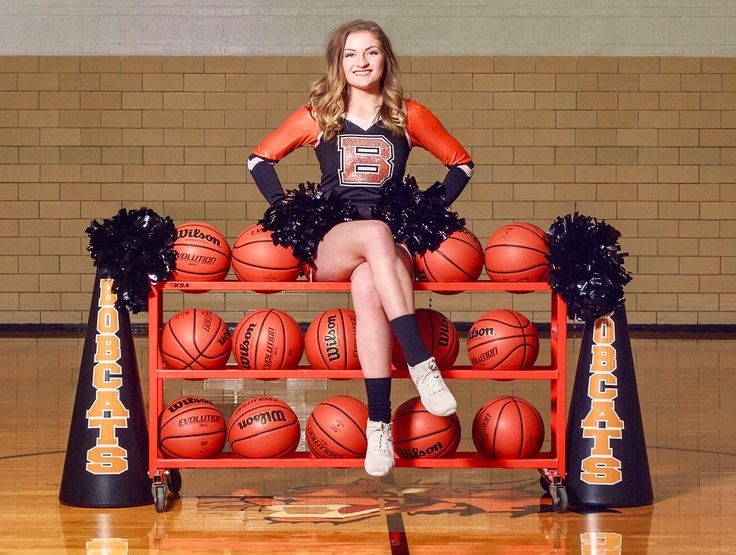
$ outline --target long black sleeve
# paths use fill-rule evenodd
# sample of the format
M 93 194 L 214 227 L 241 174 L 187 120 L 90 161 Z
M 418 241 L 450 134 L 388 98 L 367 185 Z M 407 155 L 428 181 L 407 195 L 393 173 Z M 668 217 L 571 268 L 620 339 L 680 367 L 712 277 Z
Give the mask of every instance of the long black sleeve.
M 471 177 L 474 165 L 472 161 L 460 165 L 450 166 L 446 175 L 442 183 L 445 191 L 444 197 L 445 205 L 449 206 L 458 198 L 469 181 Z
M 275 162 L 252 155 L 248 159 L 248 168 L 258 188 L 268 202 L 272 205 L 278 200 L 284 197 L 285 193 L 274 166 Z

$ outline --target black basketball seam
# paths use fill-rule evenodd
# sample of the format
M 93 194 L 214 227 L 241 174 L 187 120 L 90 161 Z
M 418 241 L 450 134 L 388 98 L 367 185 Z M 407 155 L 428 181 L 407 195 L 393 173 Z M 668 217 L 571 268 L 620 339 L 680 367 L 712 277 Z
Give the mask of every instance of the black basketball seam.
M 231 441 L 231 446 L 241 441 L 255 438 L 265 433 L 268 433 L 279 430 L 296 425 L 298 426 L 299 424 L 298 420 L 294 420 L 294 422 L 289 423 L 276 427 L 261 431 L 249 436 L 241 438 Z
M 522 458 L 523 451 L 524 445 L 524 422 L 520 407 L 518 402 L 516 398 L 512 397 L 514 405 L 517 411 L 520 428 L 520 434 L 519 447 L 518 454 L 516 458 Z
M 323 365 L 322 368 L 329 369 L 329 363 L 325 358 L 325 354 L 322 349 L 321 328 L 322 322 L 324 317 L 326 313 L 323 312 L 319 317 L 317 324 L 316 331 L 318 351 Z
M 322 426 L 314 415 L 312 415 L 312 420 L 315 425 L 333 442 L 344 450 L 349 452 L 356 456 L 362 455 L 362 453 L 359 453 L 347 447 L 333 437 L 329 435 L 327 431 Z
M 462 239 L 458 237 L 451 236 L 447 239 L 457 241 L 469 246 L 479 254 L 483 256 L 483 248 L 481 244 L 476 240 L 478 239 L 471 235 L 471 241 L 469 242 Z
M 196 333 L 195 336 L 195 347 L 197 347 L 199 354 L 198 359 L 200 356 L 204 356 L 204 353 L 216 339 L 219 334 L 218 332 L 222 326 L 222 321 L 220 318 L 220 323 L 218 325 L 217 332 L 213 334 L 206 346 L 202 349 L 199 349 L 196 339 Z M 213 313 L 212 312 L 213 316 L 218 318 L 220 317 Z M 196 309 L 195 311 L 195 325 L 196 323 Z M 213 317 L 213 323 L 214 319 Z
M 447 257 L 441 250 L 438 250 L 434 253 L 445 259 L 449 264 L 457 269 L 471 281 L 474 279 L 471 275 L 462 268 L 458 266 L 455 262 Z M 427 266 L 426 261 L 425 262 L 425 266 Z
M 285 325 L 280 313 L 274 312 L 273 311 L 273 315 L 278 319 L 279 324 L 281 328 L 281 335 L 284 339 L 284 346 L 281 350 L 282 352 L 281 361 L 278 367 L 279 369 L 284 367 L 285 362 L 286 358 L 287 345 Z M 276 347 L 275 342 L 274 344 L 274 350 Z
M 289 270 L 293 270 L 301 268 L 301 265 L 299 264 L 292 266 L 285 267 L 263 266 L 244 261 L 234 256 L 232 258 L 241 264 L 248 267 L 260 269 L 271 270 L 284 271 Z
M 254 410 L 260 410 L 265 409 L 271 407 L 275 407 L 279 408 L 283 410 L 285 409 L 284 405 L 276 404 L 269 404 L 265 405 L 261 405 L 256 407 L 250 408 L 243 412 L 240 416 L 239 414 L 237 419 L 232 424 L 227 427 L 229 431 L 238 421 L 242 420 L 245 415 Z M 287 410 L 292 410 L 289 406 Z M 237 412 L 237 407 L 236 410 Z
M 184 368 L 191 368 L 192 364 L 196 361 L 196 357 L 193 358 L 189 352 L 184 346 L 177 336 L 174 330 L 173 326 L 170 325 L 170 322 L 167 322 L 170 331 L 172 336 L 176 342 L 191 360 Z M 186 361 L 181 361 L 184 362 Z
M 498 318 L 479 318 L 473 325 L 474 328 L 478 323 L 483 322 L 495 322 L 501 324 L 506 325 L 512 328 L 517 327 L 511 322 L 507 322 Z M 507 311 L 510 312 L 512 311 Z
M 517 222 L 514 222 L 505 226 L 517 229 L 522 229 L 531 233 L 539 238 L 539 239 L 544 240 L 544 232 L 540 229 L 536 228 L 536 226 L 532 227 L 531 228 L 531 224 L 522 225 L 522 224 Z M 542 235 L 536 232 L 539 231 Z
M 395 444 L 403 444 L 412 441 L 419 440 L 443 433 L 451 428 L 455 425 L 455 422 L 451 420 L 449 424 L 445 427 L 441 429 L 437 430 L 421 435 L 399 440 L 400 441 L 395 441 Z
M 224 434 L 226 430 L 219 430 L 217 431 L 212 431 L 200 433 L 193 434 L 189 434 L 178 436 L 169 436 L 165 438 L 160 439 L 160 444 L 164 444 L 167 441 L 175 439 L 186 439 L 190 438 L 206 436 L 220 434 Z
M 322 404 L 333 407 L 343 413 L 355 426 L 359 430 L 360 430 L 364 439 L 367 439 L 365 431 L 361 425 L 353 419 L 353 417 L 340 407 L 331 403 L 327 402 L 322 402 Z
M 491 403 L 488 408 L 492 406 L 497 402 L 502 402 L 504 403 L 497 413 L 496 417 L 496 421 L 494 425 L 492 444 L 492 458 L 496 458 L 496 441 L 498 430 L 499 424 L 501 419 L 501 415 L 506 406 L 511 402 L 512 402 L 510 397 L 503 397 Z
M 524 350 L 522 356 L 521 369 L 525 368 L 526 364 L 526 349 L 527 341 L 526 326 L 523 326 L 521 321 L 519 318 L 517 313 L 512 311 L 511 315 L 518 323 L 520 327 L 522 335 L 523 341 Z
M 343 370 L 347 370 L 347 346 L 346 327 L 344 315 L 342 310 L 338 308 L 338 313 L 340 318 L 342 334 L 342 343 L 343 351 L 345 351 L 342 356 L 343 360 Z M 338 348 L 339 346 L 339 340 L 338 342 Z
M 197 247 L 198 249 L 209 250 L 230 258 L 230 256 L 223 252 L 207 245 L 203 244 L 181 243 L 177 241 L 174 246 L 175 247 L 189 246 L 190 247 Z M 228 249 L 229 251 L 229 246 Z
M 266 320 L 271 311 L 272 310 L 268 309 L 265 315 L 262 319 L 256 335 L 253 347 L 253 368 L 261 368 L 257 363 L 259 359 L 258 358 L 258 348 L 260 345 L 260 340 L 261 334 L 265 325 Z M 258 310 L 251 315 L 252 316 L 258 313 Z
M 493 370 L 510 358 L 519 348 L 523 348 L 525 346 L 521 345 L 515 347 L 501 359 L 492 367 L 487 369 L 492 370 Z
M 297 435 L 294 441 L 282 451 L 274 455 L 273 454 L 273 458 L 279 458 L 283 456 L 291 451 L 297 447 L 300 440 L 300 434 L 297 434 Z

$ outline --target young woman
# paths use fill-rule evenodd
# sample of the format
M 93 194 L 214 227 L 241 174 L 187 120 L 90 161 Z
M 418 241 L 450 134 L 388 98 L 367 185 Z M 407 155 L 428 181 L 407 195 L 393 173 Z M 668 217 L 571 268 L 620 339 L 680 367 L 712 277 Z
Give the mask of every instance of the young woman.
M 411 255 L 395 243 L 390 228 L 382 221 L 371 218 L 371 207 L 377 203 L 386 185 L 403 181 L 408 155 L 413 146 L 425 147 L 448 168 L 442 187 L 444 205 L 448 206 L 457 198 L 471 177 L 473 165 L 470 156 L 427 109 L 417 102 L 405 99 L 398 78 L 397 62 L 389 40 L 378 25 L 371 21 L 356 20 L 343 25 L 330 34 L 327 45 L 327 72 L 311 86 L 308 104 L 299 108 L 259 145 L 249 158 L 248 165 L 255 182 L 270 204 L 278 203 L 285 195 L 274 167 L 279 160 L 297 148 L 308 145 L 315 149 L 322 175 L 320 186 L 324 196 L 336 195 L 350 202 L 360 214 L 359 219 L 335 224 L 323 237 L 314 255 L 311 279 L 318 281 L 350 281 L 352 298 L 357 318 L 357 349 L 365 380 L 369 411 L 365 468 L 370 475 L 383 476 L 390 472 L 394 465 L 390 402 L 392 333 L 396 335 L 406 357 L 411 375 L 425 407 L 431 413 L 444 416 L 454 414 L 457 403 L 444 383 L 434 359 L 419 336 L 415 316 Z

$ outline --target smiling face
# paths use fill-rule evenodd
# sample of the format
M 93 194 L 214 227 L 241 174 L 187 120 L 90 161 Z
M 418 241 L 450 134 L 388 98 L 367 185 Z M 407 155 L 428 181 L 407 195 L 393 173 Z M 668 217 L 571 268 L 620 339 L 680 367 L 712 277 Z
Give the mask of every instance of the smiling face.
M 375 35 L 369 31 L 358 31 L 348 35 L 343 51 L 342 60 L 342 67 L 348 86 L 368 92 L 380 93 L 380 85 L 384 70 L 384 56 L 379 41 Z

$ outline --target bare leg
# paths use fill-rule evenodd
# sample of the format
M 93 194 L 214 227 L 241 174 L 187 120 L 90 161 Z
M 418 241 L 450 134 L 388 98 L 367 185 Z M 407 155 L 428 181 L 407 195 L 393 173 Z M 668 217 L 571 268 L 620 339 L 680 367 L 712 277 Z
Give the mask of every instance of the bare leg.
M 388 226 L 382 222 L 374 220 L 367 220 L 341 223 L 330 230 L 320 244 L 314 261 L 316 266 L 313 277 L 317 281 L 347 281 L 358 266 L 366 262 L 377 294 L 386 317 L 390 320 L 414 312 L 414 296 L 411 273 L 404 264 L 401 252 L 397 249 Z
M 351 290 L 353 303 L 356 313 L 356 338 L 358 355 L 363 373 L 365 378 L 381 378 L 390 377 L 391 352 L 392 348 L 392 334 L 389 322 L 384 311 L 374 284 L 368 263 L 364 262 L 355 269 L 351 276 Z

